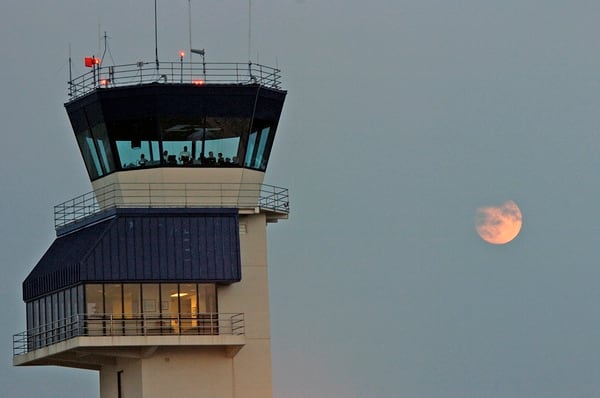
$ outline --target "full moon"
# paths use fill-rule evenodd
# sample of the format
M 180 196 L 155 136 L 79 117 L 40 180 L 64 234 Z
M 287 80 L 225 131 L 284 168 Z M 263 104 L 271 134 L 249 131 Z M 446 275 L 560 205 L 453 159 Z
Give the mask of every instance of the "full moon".
M 483 240 L 489 243 L 498 245 L 505 244 L 513 240 L 520 232 L 522 225 L 522 214 L 515 201 L 509 200 L 499 206 L 491 206 L 481 207 L 477 209 L 475 223 L 476 231 Z

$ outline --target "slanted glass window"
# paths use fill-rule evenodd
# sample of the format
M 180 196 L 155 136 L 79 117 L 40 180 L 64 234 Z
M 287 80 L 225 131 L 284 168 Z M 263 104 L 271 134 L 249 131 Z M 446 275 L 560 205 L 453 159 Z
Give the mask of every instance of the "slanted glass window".
M 244 164 L 245 167 L 251 167 L 256 143 L 256 139 L 259 132 L 253 131 L 250 135 L 247 148 L 246 153 Z
M 93 138 L 89 130 L 85 130 L 77 135 L 77 141 L 81 152 L 89 175 L 92 180 L 96 179 L 104 175 L 101 165 L 97 150 L 95 146 Z
M 110 173 L 116 170 L 115 164 L 106 127 L 105 123 L 100 123 L 92 128 L 92 134 L 96 142 L 100 160 L 104 170 L 104 174 Z
M 265 127 L 261 132 L 256 154 L 252 167 L 261 170 L 265 170 L 266 168 L 267 159 L 265 155 L 265 151 L 270 129 L 269 127 Z
M 257 120 L 254 124 L 249 137 L 247 149 L 245 157 L 244 166 L 247 167 L 263 171 L 266 169 L 273 140 L 272 126 Z

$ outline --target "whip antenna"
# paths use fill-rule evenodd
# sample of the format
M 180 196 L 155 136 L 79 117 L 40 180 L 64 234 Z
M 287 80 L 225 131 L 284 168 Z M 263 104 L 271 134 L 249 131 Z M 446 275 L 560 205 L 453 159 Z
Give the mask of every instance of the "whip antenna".
M 248 10 L 249 8 L 248 15 L 248 61 L 250 64 L 251 60 L 251 38 L 252 18 L 251 0 L 249 0 L 248 3 Z
M 154 0 L 154 21 L 155 41 L 155 55 L 156 69 L 158 72 L 159 68 L 158 49 L 157 28 L 157 0 Z

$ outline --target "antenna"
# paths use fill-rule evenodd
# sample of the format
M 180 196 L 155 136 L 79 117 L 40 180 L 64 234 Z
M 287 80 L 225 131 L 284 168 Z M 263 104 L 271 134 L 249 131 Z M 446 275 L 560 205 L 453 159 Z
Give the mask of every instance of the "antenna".
M 68 47 L 69 51 L 69 55 L 68 59 L 69 69 L 69 96 L 72 96 L 72 65 L 71 48 L 71 44 L 70 42 Z
M 104 31 L 104 37 L 103 35 L 104 43 L 104 47 L 102 56 L 100 62 L 102 63 L 106 56 L 107 51 L 113 66 L 115 63 L 109 44 L 108 39 L 112 37 L 108 36 L 106 31 Z
M 98 48 L 96 53 L 99 54 L 100 54 L 102 47 L 102 43 L 101 28 L 100 19 L 98 18 L 97 30 Z
M 248 15 L 248 20 L 249 18 L 248 25 L 248 61 L 250 64 L 251 60 L 251 37 L 252 17 L 252 5 L 251 0 L 248 0 L 248 10 L 249 8 Z
M 192 17 L 191 15 L 192 11 L 191 4 L 191 0 L 188 0 L 188 20 L 189 36 L 189 40 L 190 60 L 190 64 L 192 61 Z
M 100 62 L 101 62 L 101 64 L 105 57 L 108 45 L 107 39 L 108 39 L 107 33 L 105 30 L 103 38 L 104 40 L 104 47 Z
M 155 41 L 155 55 L 156 69 L 158 72 L 159 68 L 158 50 L 157 27 L 157 0 L 154 0 L 154 21 Z

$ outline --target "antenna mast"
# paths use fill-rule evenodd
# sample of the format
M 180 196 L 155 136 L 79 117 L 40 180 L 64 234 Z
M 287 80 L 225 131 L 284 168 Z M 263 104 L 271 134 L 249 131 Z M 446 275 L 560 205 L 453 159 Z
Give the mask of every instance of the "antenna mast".
M 154 0 L 154 21 L 155 41 L 155 55 L 156 69 L 158 72 L 159 68 L 158 50 L 157 29 L 157 0 Z
M 251 33 L 252 21 L 252 17 L 251 0 L 248 1 L 249 6 L 249 10 L 248 17 L 249 18 L 248 25 L 248 62 L 251 63 Z
M 191 12 L 192 14 L 191 4 L 191 0 L 188 0 L 188 18 L 189 38 L 189 52 L 190 50 L 189 58 L 191 64 L 192 60 L 192 53 L 191 51 L 193 47 L 192 46 L 192 19 Z
M 69 55 L 68 59 L 69 71 L 69 96 L 72 96 L 72 64 L 71 47 L 71 43 L 69 43 L 68 49 Z

